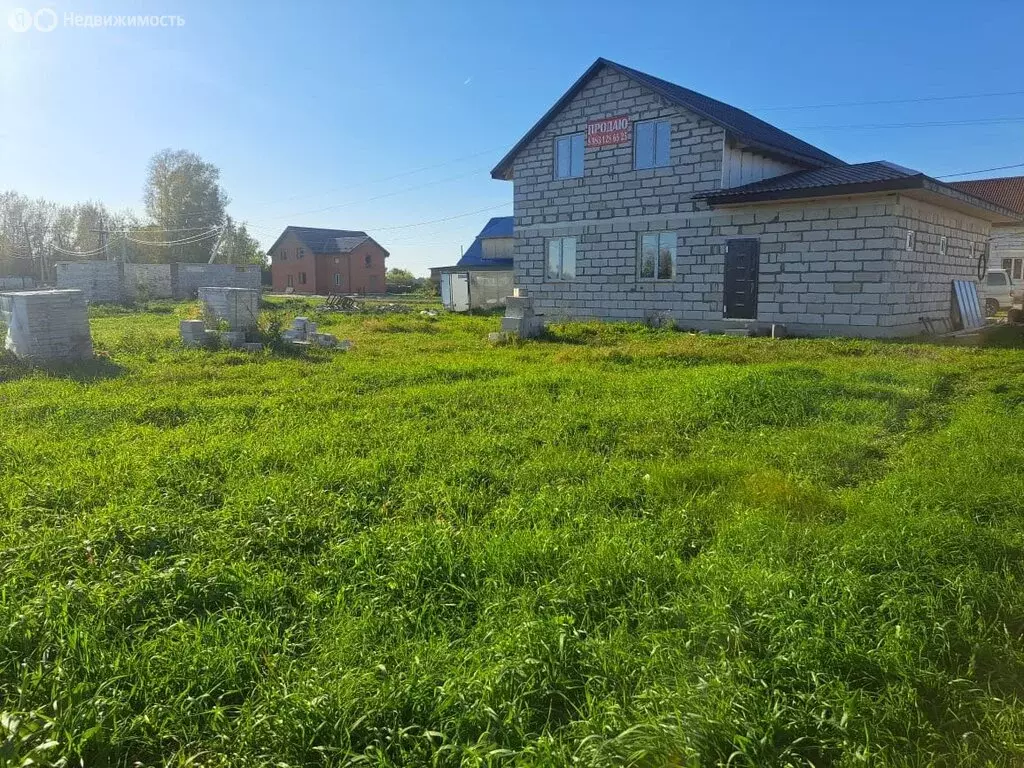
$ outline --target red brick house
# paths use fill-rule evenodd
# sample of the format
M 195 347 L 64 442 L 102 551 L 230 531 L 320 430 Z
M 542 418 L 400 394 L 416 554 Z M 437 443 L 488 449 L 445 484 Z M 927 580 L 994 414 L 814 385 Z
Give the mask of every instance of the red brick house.
M 288 226 L 269 249 L 273 292 L 284 293 L 290 288 L 296 293 L 323 295 L 334 293 L 384 293 L 387 251 L 364 232 L 357 231 Z

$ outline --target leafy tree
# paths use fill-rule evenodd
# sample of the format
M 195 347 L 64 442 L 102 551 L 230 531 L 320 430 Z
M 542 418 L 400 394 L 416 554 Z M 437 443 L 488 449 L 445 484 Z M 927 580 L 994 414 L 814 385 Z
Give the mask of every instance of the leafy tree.
M 386 276 L 386 292 L 391 293 L 409 293 L 415 291 L 417 287 L 417 280 L 410 270 L 398 268 L 392 268 L 387 271 Z
M 248 231 L 245 223 L 237 224 L 230 216 L 226 216 L 225 231 L 221 240 L 216 260 L 219 263 L 246 264 L 265 264 L 266 256 L 259 243 Z
M 226 207 L 229 200 L 219 183 L 220 170 L 214 165 L 204 161 L 197 154 L 184 150 L 165 149 L 154 155 L 149 164 L 146 184 L 144 190 L 144 200 L 146 212 L 151 221 L 164 231 L 167 240 L 178 240 L 223 226 L 227 223 Z M 197 242 L 167 247 L 168 255 L 166 261 L 204 262 L 209 260 L 214 241 L 208 239 Z

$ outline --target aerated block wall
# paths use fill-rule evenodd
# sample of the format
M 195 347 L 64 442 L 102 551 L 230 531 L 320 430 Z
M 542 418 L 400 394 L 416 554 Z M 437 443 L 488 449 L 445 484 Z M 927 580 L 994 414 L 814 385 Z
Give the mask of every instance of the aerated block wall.
M 84 293 L 80 290 L 50 290 L 0 293 L 0 323 L 4 328 L 4 347 L 18 357 L 41 361 L 71 361 L 91 358 L 93 353 Z

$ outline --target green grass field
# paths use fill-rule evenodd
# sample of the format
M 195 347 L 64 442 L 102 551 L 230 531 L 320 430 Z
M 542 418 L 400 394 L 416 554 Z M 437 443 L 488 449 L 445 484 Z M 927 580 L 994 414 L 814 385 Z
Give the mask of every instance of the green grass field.
M 92 325 L 100 362 L 46 374 L 3 359 L 0 370 L 0 766 L 67 759 L 67 765 L 214 765 L 949 766 L 1024 765 L 1024 342 L 1007 330 L 981 347 L 851 341 L 738 339 L 616 325 L 566 325 L 539 341 L 491 347 L 484 338 L 498 323 L 487 317 L 337 316 L 322 319 L 323 328 L 356 342 L 353 352 L 296 357 L 184 350 L 176 343 L 177 321 L 195 308 L 168 304 L 142 314 L 95 309 Z

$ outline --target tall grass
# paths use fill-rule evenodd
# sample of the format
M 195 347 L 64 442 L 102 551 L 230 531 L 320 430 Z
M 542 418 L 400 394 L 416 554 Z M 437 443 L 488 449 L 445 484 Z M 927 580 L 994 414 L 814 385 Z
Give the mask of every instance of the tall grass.
M 293 357 L 185 350 L 174 340 L 183 304 L 169 312 L 93 317 L 96 345 L 117 368 L 100 374 L 46 371 L 0 360 L 0 711 L 0 759 L 96 765 L 342 765 L 1018 765 L 1024 762 L 1024 521 L 1019 510 L 1024 484 L 1024 363 L 1011 338 L 990 349 L 873 342 L 717 338 L 625 326 L 562 325 L 543 341 L 488 346 L 493 318 L 323 315 L 320 326 L 357 343 L 350 353 Z

